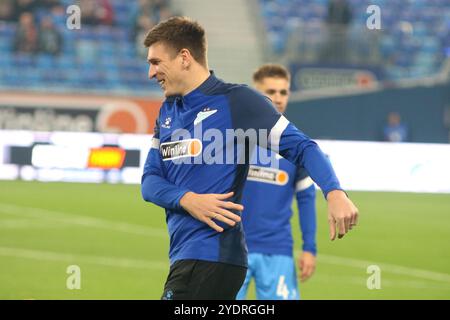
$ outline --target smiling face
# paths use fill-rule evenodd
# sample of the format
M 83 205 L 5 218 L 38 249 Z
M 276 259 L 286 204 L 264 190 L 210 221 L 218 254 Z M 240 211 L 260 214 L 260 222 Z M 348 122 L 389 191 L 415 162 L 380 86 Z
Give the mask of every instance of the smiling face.
M 289 98 L 289 94 L 290 84 L 288 80 L 284 78 L 278 77 L 264 77 L 261 81 L 257 81 L 255 84 L 256 89 L 271 99 L 276 108 L 280 113 L 285 113 Z
M 166 97 L 174 95 L 181 95 L 184 93 L 186 85 L 183 79 L 183 69 L 183 55 L 180 53 L 176 53 L 175 50 L 160 42 L 158 42 L 151 45 L 148 50 L 148 55 L 149 71 L 148 75 L 150 79 L 156 79 L 161 87 Z
M 166 97 L 176 95 L 185 95 L 196 88 L 207 79 L 210 75 L 207 62 L 207 43 L 205 31 L 200 24 L 186 17 L 172 17 L 159 23 L 147 32 L 144 42 L 144 46 L 148 48 L 148 53 L 149 71 L 148 75 L 150 79 L 156 79 L 160 85 Z

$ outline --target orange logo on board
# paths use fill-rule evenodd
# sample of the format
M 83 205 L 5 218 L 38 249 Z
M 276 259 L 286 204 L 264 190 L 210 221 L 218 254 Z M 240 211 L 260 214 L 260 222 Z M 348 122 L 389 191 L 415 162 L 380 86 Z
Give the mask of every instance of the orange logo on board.
M 90 150 L 88 161 L 88 168 L 113 169 L 119 169 L 122 167 L 125 157 L 126 153 L 123 149 L 115 147 L 104 147 L 100 148 L 95 148 Z

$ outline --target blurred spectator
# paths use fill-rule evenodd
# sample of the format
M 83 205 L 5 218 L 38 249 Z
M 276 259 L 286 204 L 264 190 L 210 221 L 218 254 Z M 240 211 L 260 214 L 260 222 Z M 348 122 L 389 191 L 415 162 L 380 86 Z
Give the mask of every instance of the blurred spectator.
M 157 23 L 168 18 L 173 15 L 169 7 L 169 4 L 167 0 L 139 0 L 138 4 L 133 15 L 133 24 L 136 26 L 139 20 L 139 17 L 144 15 L 148 17 L 155 23 Z
M 173 11 L 167 6 L 166 7 L 162 7 L 159 12 L 159 21 L 163 21 L 166 20 L 171 17 L 175 15 Z
M 62 6 L 60 2 L 60 0 L 38 0 L 38 3 L 40 7 L 48 9 L 53 9 L 56 7 L 60 7 Z
M 7 45 L 0 44 L 0 65 L 12 64 L 17 86 L 43 87 L 55 85 L 55 79 L 60 79 L 61 85 L 69 87 L 73 86 L 101 90 L 107 87 L 129 88 L 129 80 L 118 79 L 121 72 L 128 74 L 140 67 L 139 59 L 132 59 L 138 50 L 134 50 L 136 41 L 145 58 L 147 51 L 142 44 L 144 36 L 159 19 L 165 19 L 173 14 L 164 0 L 141 0 L 144 9 L 136 10 L 136 21 L 132 20 L 132 11 L 138 8 L 138 0 L 127 1 L 109 0 L 0 0 L 0 41 L 6 41 Z M 66 7 L 72 3 L 82 7 L 82 23 L 86 24 L 80 31 L 66 32 Z M 0 84 L 11 80 L 0 67 Z M 29 72 L 22 74 L 20 67 L 33 65 Z M 113 20 L 113 14 L 115 10 L 119 16 L 115 27 Z M 3 28 L 2 21 L 10 21 L 15 24 L 7 25 Z M 122 58 L 128 59 L 122 64 L 115 63 Z M 147 87 L 144 76 L 142 78 L 142 87 Z M 125 41 L 121 41 L 124 36 L 133 36 Z M 27 85 L 20 80 L 31 79 Z M 72 72 L 75 64 L 79 72 Z M 54 60 L 55 55 L 62 59 Z M 102 28 L 102 24 L 111 25 Z M 125 12 L 117 12 L 122 8 Z M 132 33 L 136 28 L 136 36 Z M 96 81 L 101 78 L 104 82 Z M 93 28 L 92 25 L 101 25 Z M 8 55 L 5 59 L 2 54 Z M 20 16 L 15 15 L 20 12 Z M 126 16 L 129 20 L 125 21 Z
M 109 0 L 80 0 L 80 6 L 82 14 L 81 16 L 82 24 L 93 25 L 112 25 L 114 16 L 113 8 Z
M 352 17 L 352 13 L 349 5 L 346 0 L 330 0 L 328 7 L 328 11 L 327 22 L 330 26 L 342 26 L 346 27 L 351 23 Z
M 28 12 L 24 12 L 20 17 L 19 23 L 14 40 L 14 51 L 24 53 L 36 53 L 38 48 L 38 32 L 35 25 L 33 15 Z
M 326 23 L 328 31 L 328 39 L 323 52 L 322 53 L 322 61 L 334 63 L 345 63 L 347 56 L 347 29 L 352 19 L 352 13 L 349 5 L 346 0 L 330 0 L 328 6 L 328 14 L 326 19 Z
M 55 28 L 51 15 L 43 18 L 41 22 L 39 33 L 38 41 L 39 45 L 39 52 L 47 54 L 56 55 L 60 53 L 62 44 L 62 37 L 58 30 Z
M 164 14 L 165 15 L 167 15 L 168 12 L 171 12 L 168 0 L 152 0 L 154 11 L 156 16 L 155 17 L 158 22 L 164 20 L 165 20 Z
M 7 21 L 11 22 L 12 21 L 16 21 L 15 13 L 14 12 L 14 8 L 13 4 L 11 0 L 0 0 L 0 21 Z
M 167 0 L 151 0 L 153 7 L 158 10 L 162 9 L 163 7 L 167 7 L 169 5 L 169 1 Z
M 147 55 L 147 49 L 143 44 L 145 38 L 148 32 L 155 24 L 148 15 L 140 15 L 137 22 L 135 31 L 136 35 L 135 36 L 135 44 L 138 55 L 145 58 Z
M 14 7 L 14 12 L 15 20 L 17 21 L 21 18 L 22 14 L 26 12 L 31 13 L 35 12 L 34 11 L 37 7 L 37 1 L 35 0 L 18 0 L 14 1 L 15 6 Z
M 145 57 L 147 54 L 146 50 L 142 43 L 148 31 L 156 24 L 160 21 L 168 18 L 173 15 L 168 5 L 168 1 L 164 0 L 139 0 L 138 5 L 135 9 L 135 11 L 132 16 L 133 16 L 133 40 L 136 46 L 137 51 L 139 56 Z
M 402 123 L 401 120 L 400 114 L 396 112 L 390 112 L 387 119 L 387 123 L 384 129 L 384 141 L 393 142 L 404 142 L 408 140 L 408 130 L 407 126 Z

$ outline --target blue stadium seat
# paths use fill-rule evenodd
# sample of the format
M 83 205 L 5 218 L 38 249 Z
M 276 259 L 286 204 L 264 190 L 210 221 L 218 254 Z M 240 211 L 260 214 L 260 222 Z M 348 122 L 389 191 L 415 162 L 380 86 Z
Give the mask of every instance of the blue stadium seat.
M 36 64 L 38 68 L 47 69 L 51 69 L 55 67 L 56 59 L 57 58 L 51 55 L 41 54 L 36 57 Z
M 422 52 L 417 53 L 414 58 L 414 66 L 419 67 L 423 67 L 423 68 L 427 67 L 431 67 L 435 65 L 437 58 L 436 54 L 432 54 L 425 52 L 422 51 Z
M 12 63 L 11 62 L 11 55 L 8 53 L 1 53 L 0 51 L 0 70 L 3 70 L 8 68 L 11 67 Z
M 425 23 L 421 22 L 419 22 L 413 25 L 413 31 L 415 36 L 424 37 L 428 35 L 428 29 Z
M 81 82 L 81 78 L 80 71 L 78 68 L 74 67 L 70 68 L 68 68 L 64 69 L 63 74 L 65 81 L 65 83 L 69 86 L 73 87 L 77 87 L 79 86 Z
M 55 61 L 56 64 L 59 69 L 69 69 L 75 67 L 76 63 L 76 57 L 73 55 L 65 54 L 56 58 Z
M 32 86 L 40 84 L 43 80 L 42 76 L 43 72 L 41 69 L 37 68 L 29 67 L 25 68 L 21 67 L 16 69 L 19 75 L 19 78 L 21 82 L 21 85 L 25 85 Z
M 99 26 L 94 30 L 95 38 L 96 40 L 101 41 L 106 41 L 106 42 L 115 40 L 114 39 L 113 36 L 113 32 L 111 27 L 103 26 Z
M 1 39 L 0 37 L 0 54 L 4 53 L 8 53 L 12 51 L 13 47 L 12 41 L 9 39 Z
M 423 39 L 423 48 L 424 52 L 431 54 L 435 54 L 439 52 L 441 48 L 440 41 L 435 37 L 428 37 Z
M 14 23 L 8 23 L 1 21 L 0 22 L 0 38 L 2 38 L 4 37 L 12 39 L 16 31 L 16 24 Z
M 108 42 L 104 41 L 98 44 L 98 53 L 102 56 L 111 57 L 116 55 L 117 50 L 116 43 L 114 42 Z
M 13 59 L 13 65 L 20 68 L 23 67 L 33 67 L 34 65 L 35 57 L 31 55 L 27 54 L 22 54 L 18 53 L 20 54 L 14 54 Z

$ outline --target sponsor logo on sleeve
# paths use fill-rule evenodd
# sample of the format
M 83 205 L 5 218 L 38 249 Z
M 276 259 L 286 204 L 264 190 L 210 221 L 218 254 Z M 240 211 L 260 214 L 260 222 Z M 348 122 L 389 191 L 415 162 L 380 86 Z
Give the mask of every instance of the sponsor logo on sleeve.
M 251 165 L 249 171 L 247 179 L 250 181 L 254 181 L 273 184 L 281 186 L 288 184 L 289 178 L 287 172 L 277 169 L 262 167 Z

